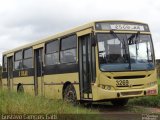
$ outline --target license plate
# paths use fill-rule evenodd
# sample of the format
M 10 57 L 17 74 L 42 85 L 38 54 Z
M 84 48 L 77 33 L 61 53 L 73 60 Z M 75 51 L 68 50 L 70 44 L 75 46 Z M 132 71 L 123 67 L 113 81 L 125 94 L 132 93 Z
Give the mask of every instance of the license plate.
M 157 93 L 157 90 L 155 89 L 151 90 L 149 90 L 147 91 L 147 95 L 153 95 Z

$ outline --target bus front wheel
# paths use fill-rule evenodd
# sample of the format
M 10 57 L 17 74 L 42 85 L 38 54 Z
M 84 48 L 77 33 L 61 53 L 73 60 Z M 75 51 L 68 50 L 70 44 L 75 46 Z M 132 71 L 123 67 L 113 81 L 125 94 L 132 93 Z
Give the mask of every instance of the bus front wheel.
M 128 99 L 113 99 L 115 100 L 111 100 L 111 103 L 115 106 L 124 106 L 128 103 Z
M 66 88 L 64 92 L 64 99 L 65 101 L 70 103 L 75 104 L 77 103 L 77 98 L 75 89 L 73 85 L 71 84 L 69 84 Z

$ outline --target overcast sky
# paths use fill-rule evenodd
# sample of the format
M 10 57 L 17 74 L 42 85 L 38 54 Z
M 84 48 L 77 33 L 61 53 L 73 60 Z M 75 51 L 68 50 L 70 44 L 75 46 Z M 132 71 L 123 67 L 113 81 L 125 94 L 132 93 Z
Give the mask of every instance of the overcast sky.
M 84 24 L 84 23 L 96 20 L 110 20 L 114 19 L 119 20 L 131 20 L 144 22 L 148 23 L 151 31 L 154 43 L 156 58 L 160 58 L 160 4 L 160 0 L 0 0 L 0 57 L 2 52 L 34 41 L 48 36 L 49 35 L 69 29 L 78 25 Z M 1 64 L 1 59 L 0 62 Z

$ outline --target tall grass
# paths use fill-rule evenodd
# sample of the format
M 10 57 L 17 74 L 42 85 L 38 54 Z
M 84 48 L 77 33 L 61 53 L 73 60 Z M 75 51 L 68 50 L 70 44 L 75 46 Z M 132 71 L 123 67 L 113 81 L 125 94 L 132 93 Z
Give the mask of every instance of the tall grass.
M 42 97 L 35 97 L 30 95 L 22 94 L 18 94 L 14 92 L 12 92 L 4 91 L 0 90 L 0 114 L 53 114 L 51 113 L 58 114 L 94 114 L 98 113 L 98 112 L 94 110 L 94 111 L 90 109 L 84 108 L 81 106 L 74 106 L 65 102 L 61 100 L 52 100 Z
M 131 105 L 140 105 L 145 106 L 156 107 L 160 107 L 160 78 L 158 81 L 159 86 L 158 84 L 159 91 L 158 89 L 158 95 L 156 96 L 150 96 L 138 98 L 131 99 L 128 104 Z

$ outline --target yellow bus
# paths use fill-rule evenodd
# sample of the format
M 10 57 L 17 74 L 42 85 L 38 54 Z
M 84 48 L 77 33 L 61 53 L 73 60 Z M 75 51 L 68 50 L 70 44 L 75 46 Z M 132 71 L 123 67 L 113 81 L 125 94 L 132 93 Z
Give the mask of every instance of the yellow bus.
M 54 99 L 64 99 L 70 102 L 83 101 L 83 102 L 106 101 L 111 101 L 113 105 L 120 105 L 122 106 L 126 104 L 130 98 L 145 96 L 156 95 L 158 94 L 157 76 L 155 65 L 155 59 L 153 43 L 150 30 L 146 23 L 132 21 L 112 20 L 104 21 L 95 21 L 72 29 L 61 33 L 56 34 L 41 40 L 31 43 L 27 45 L 10 50 L 3 53 L 3 65 L 2 84 L 2 88 L 21 92 L 30 93 L 30 94 L 43 96 Z

